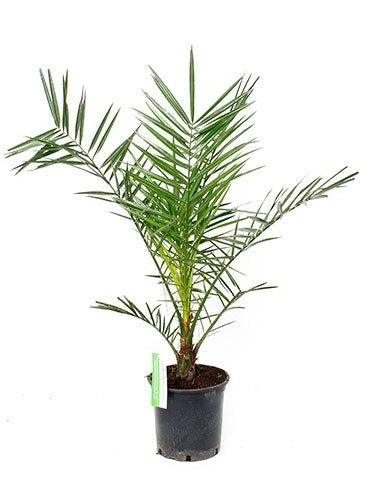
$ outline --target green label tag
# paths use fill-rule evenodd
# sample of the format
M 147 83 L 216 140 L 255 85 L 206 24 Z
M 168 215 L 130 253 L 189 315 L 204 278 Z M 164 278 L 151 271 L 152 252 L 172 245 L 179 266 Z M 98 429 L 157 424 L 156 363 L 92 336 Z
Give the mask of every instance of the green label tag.
M 152 353 L 152 374 L 151 397 L 151 405 L 155 407 L 163 408 L 167 409 L 167 379 L 166 366 L 160 358 L 158 353 Z

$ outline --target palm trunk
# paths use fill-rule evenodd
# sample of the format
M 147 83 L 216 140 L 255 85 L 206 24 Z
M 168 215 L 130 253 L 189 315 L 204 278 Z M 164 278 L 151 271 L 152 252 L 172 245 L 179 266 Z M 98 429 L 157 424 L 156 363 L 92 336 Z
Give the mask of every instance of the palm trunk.
M 195 362 L 196 360 L 195 355 L 193 349 L 193 345 L 186 342 L 184 338 L 180 338 L 180 348 L 178 356 L 177 369 L 177 376 L 187 381 L 191 381 L 195 377 L 196 371 L 196 366 Z
M 184 333 L 180 339 L 180 349 L 178 354 L 177 369 L 177 376 L 184 380 L 189 381 L 193 380 L 195 376 L 196 372 L 196 365 L 195 367 L 196 358 L 193 347 L 192 340 L 192 334 L 190 334 L 190 323 L 192 319 L 192 314 L 190 313 L 187 319 L 185 319 L 183 323 L 184 329 Z

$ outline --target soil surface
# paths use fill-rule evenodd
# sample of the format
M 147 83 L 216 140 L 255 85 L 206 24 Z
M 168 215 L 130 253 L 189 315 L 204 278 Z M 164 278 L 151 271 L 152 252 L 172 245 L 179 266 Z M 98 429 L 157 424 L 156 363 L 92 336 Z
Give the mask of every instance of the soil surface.
M 182 380 L 181 378 L 176 377 L 176 365 L 170 365 L 167 367 L 168 387 L 175 389 L 197 389 L 204 388 L 217 385 L 223 382 L 227 379 L 227 373 L 223 370 L 217 367 L 199 364 L 196 364 L 196 377 L 191 381 Z

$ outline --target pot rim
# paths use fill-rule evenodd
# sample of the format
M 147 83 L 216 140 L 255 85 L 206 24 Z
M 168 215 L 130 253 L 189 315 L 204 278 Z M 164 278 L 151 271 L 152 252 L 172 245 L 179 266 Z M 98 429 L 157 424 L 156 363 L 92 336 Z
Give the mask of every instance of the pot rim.
M 226 376 L 225 380 L 218 384 L 206 387 L 200 388 L 182 389 L 184 388 L 169 388 L 168 386 L 168 392 L 179 394 L 194 394 L 205 393 L 213 390 L 216 389 L 224 388 L 227 384 L 229 382 L 230 378 L 229 374 L 224 370 L 225 369 L 220 368 L 218 368 L 223 370 L 226 375 Z M 149 383 L 151 384 L 152 375 L 151 371 L 146 377 Z

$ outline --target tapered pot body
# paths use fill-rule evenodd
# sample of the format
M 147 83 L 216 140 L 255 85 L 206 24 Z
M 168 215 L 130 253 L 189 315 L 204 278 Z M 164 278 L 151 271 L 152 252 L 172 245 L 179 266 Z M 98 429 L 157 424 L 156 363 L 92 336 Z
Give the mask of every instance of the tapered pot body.
M 180 461 L 197 461 L 207 459 L 218 454 L 221 444 L 221 437 L 224 393 L 229 377 L 227 373 L 226 379 L 218 385 L 197 389 L 168 389 L 167 409 L 155 408 L 155 424 L 156 430 L 157 452 L 165 457 Z

